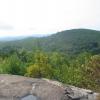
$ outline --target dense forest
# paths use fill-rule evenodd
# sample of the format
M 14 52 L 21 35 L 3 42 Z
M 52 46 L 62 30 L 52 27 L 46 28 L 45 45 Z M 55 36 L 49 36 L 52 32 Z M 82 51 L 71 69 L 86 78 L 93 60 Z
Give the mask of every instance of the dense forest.
M 47 37 L 37 38 L 31 38 L 13 41 L 5 42 L 4 41 L 0 42 L 0 73 L 3 74 L 8 74 L 21 75 L 29 77 L 40 78 L 47 78 L 57 80 L 61 82 L 80 87 L 87 88 L 98 91 L 99 89 L 100 91 L 100 33 L 99 31 L 89 30 L 80 29 L 78 30 L 71 30 L 60 32 L 56 34 Z

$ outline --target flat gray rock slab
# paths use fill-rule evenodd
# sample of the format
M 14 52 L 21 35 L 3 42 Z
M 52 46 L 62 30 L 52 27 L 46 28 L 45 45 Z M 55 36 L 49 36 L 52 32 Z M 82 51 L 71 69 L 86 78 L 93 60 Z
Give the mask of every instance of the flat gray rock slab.
M 20 100 L 38 100 L 38 98 L 37 97 L 32 95 L 29 95 L 24 97 Z
M 68 94 L 66 93 L 69 93 L 73 98 L 76 97 L 80 97 L 87 96 L 88 94 L 88 98 L 82 98 L 79 100 L 97 100 L 95 99 L 96 95 L 93 94 L 89 95 L 89 90 L 82 89 L 72 86 L 66 86 L 59 82 L 46 79 L 39 79 L 24 77 L 23 76 L 11 75 L 1 74 L 0 77 L 0 100 L 73 100 L 68 98 Z
M 38 100 L 61 100 L 61 97 L 62 99 L 64 89 L 61 87 L 47 81 L 48 80 L 42 79 L 37 79 L 20 76 L 14 75 L 9 75 L 1 74 L 0 77 L 0 100 L 27 100 L 27 98 L 30 100 L 32 99 L 32 100 L 36 100 L 35 95 L 37 98 L 41 98 Z M 28 96 L 29 94 L 30 96 Z M 25 97 L 27 96 L 29 97 Z M 33 98 L 34 96 L 34 99 Z

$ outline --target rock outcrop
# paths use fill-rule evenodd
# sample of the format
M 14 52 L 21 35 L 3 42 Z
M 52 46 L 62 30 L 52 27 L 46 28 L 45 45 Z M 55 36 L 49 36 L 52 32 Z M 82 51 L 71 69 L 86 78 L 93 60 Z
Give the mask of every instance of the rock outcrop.
M 63 85 L 63 84 L 59 82 L 46 79 L 41 79 L 29 78 L 21 76 L 13 75 L 7 75 L 1 74 L 0 77 L 0 100 L 96 100 L 96 96 L 99 94 L 92 92 L 92 91 L 79 88 L 72 86 L 67 85 Z

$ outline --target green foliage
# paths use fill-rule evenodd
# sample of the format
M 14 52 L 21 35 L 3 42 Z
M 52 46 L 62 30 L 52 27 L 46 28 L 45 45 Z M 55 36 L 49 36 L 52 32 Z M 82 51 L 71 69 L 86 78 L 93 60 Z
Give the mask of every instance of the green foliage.
M 10 57 L 6 58 L 5 57 L 5 61 L 4 59 L 0 65 L 0 73 L 12 74 L 17 75 L 24 75 L 25 71 L 25 66 L 24 68 L 25 64 L 23 64 L 16 54 L 12 55 Z
M 15 74 L 19 75 L 20 74 L 20 70 L 21 62 L 17 56 L 18 55 L 13 55 L 7 59 L 6 64 L 7 62 L 7 67 L 6 68 L 7 72 L 11 74 Z
M 48 78 L 52 78 L 52 72 L 53 74 L 52 70 L 53 72 L 51 65 L 49 63 L 48 56 L 45 54 L 41 52 L 37 52 L 35 55 L 35 60 L 34 64 L 27 68 L 27 74 L 26 75 L 33 77 L 40 78 L 44 77 Z
M 85 86 L 86 84 L 88 88 L 91 88 L 91 85 L 92 87 L 93 85 L 92 89 L 93 88 L 96 88 L 96 90 L 100 89 L 99 87 L 98 89 L 97 86 L 100 87 L 100 55 L 93 55 L 95 56 L 91 56 L 90 60 L 83 65 L 82 68 L 83 66 L 84 75 L 86 78 L 87 80 L 88 78 L 88 82 L 89 83 L 85 82 Z

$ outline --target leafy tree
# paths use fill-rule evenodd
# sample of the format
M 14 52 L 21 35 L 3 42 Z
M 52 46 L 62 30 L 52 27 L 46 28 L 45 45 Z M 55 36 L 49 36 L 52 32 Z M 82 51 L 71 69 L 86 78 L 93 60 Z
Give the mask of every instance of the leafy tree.
M 85 76 L 92 82 L 90 83 L 95 85 L 99 83 L 100 85 L 100 55 L 95 55 L 93 56 L 92 56 L 90 60 L 86 63 L 83 65 L 84 69 Z
M 7 68 L 6 68 L 8 72 L 8 73 L 13 74 L 20 75 L 21 68 L 22 66 L 21 67 L 22 63 L 16 54 L 14 55 L 13 55 L 7 59 L 6 64 L 7 62 Z M 24 71 L 24 68 L 23 69 Z
M 37 52 L 35 55 L 35 63 L 29 67 L 27 69 L 27 74 L 28 76 L 41 78 L 42 77 L 51 78 L 53 73 L 53 71 L 51 65 L 48 63 L 49 61 L 48 57 L 45 53 L 41 52 Z

